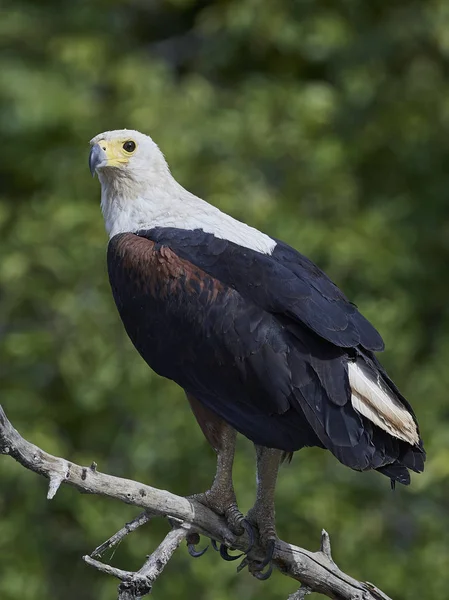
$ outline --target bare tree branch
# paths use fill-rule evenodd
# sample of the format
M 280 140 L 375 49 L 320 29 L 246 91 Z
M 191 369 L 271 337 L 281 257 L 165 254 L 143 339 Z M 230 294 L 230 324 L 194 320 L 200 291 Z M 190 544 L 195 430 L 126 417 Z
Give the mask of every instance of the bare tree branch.
M 86 555 L 82 558 L 87 564 L 106 574 L 111 575 L 123 581 L 131 581 L 135 573 L 129 571 L 125 571 L 111 566 L 94 559 L 90 556 Z
M 124 581 L 119 587 L 119 593 L 118 600 L 137 600 L 143 596 L 151 592 L 153 582 L 158 578 L 175 551 L 186 537 L 190 527 L 182 525 L 172 529 L 158 547 L 148 558 L 145 563 L 139 571 L 135 573 L 130 581 Z
M 0 405 L 0 454 L 9 455 L 25 467 L 49 479 L 48 498 L 53 498 L 62 483 L 72 485 L 82 492 L 106 496 L 142 508 L 153 515 L 167 517 L 178 524 L 149 558 L 139 572 L 133 573 L 114 568 L 99 562 L 90 557 L 83 557 L 87 563 L 122 580 L 119 590 L 119 600 L 132 600 L 140 598 L 145 588 L 149 592 L 154 581 L 161 572 L 176 549 L 191 530 L 197 532 L 235 549 L 244 550 L 249 544 L 247 533 L 237 538 L 227 527 L 225 521 L 209 509 L 193 499 L 189 499 L 134 481 L 105 474 L 97 471 L 95 463 L 88 467 L 82 467 L 64 459 L 50 455 L 26 440 L 14 429 Z M 370 583 L 358 581 L 341 571 L 331 558 L 329 536 L 323 531 L 320 551 L 312 552 L 279 540 L 274 551 L 273 562 L 280 572 L 301 582 L 303 586 L 294 597 L 303 598 L 308 591 L 318 592 L 337 600 L 391 600 L 388 596 Z M 248 562 L 261 562 L 265 556 L 263 550 L 257 542 L 248 555 Z M 97 556 L 109 543 L 114 536 L 95 551 Z M 115 535 L 122 539 L 126 533 L 122 530 Z M 133 521 L 137 524 L 144 517 L 140 515 Z
M 98 561 L 87 555 L 83 557 L 84 561 L 91 566 L 104 573 L 114 576 L 122 581 L 118 589 L 118 600 L 138 600 L 151 592 L 153 583 L 160 575 L 173 554 L 182 542 L 187 536 L 191 527 L 189 524 L 182 524 L 173 527 L 155 551 L 149 556 L 140 570 L 134 573 L 128 571 L 124 571 Z M 132 522 L 143 524 L 142 514 Z M 129 531 L 123 535 L 124 528 L 110 539 L 115 539 L 118 534 L 122 534 L 122 539 Z M 140 525 L 137 525 L 133 528 L 135 529 Z
M 304 600 L 306 596 L 307 595 L 311 593 L 312 593 L 312 591 L 309 587 L 302 585 L 300 589 L 296 592 L 290 595 L 287 600 Z
M 91 553 L 90 557 L 94 558 L 102 556 L 105 551 L 117 545 L 130 533 L 134 531 L 141 526 L 149 522 L 152 516 L 147 510 L 141 513 L 134 519 L 130 522 L 125 524 L 125 526 L 117 532 L 106 541 L 99 546 Z

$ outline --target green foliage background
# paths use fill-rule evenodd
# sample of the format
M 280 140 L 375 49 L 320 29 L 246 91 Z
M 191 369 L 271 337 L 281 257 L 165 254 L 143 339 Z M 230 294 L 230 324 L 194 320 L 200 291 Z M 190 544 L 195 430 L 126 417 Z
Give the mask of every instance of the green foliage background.
M 0 356 L 1 402 L 20 433 L 49 451 L 86 465 L 95 459 L 100 469 L 187 495 L 207 488 L 214 472 L 214 458 L 192 416 L 181 390 L 151 373 L 127 340 L 110 295 L 105 266 L 106 236 L 99 207 L 99 187 L 87 169 L 88 140 L 100 131 L 125 127 L 148 131 L 161 146 L 177 179 L 189 189 L 237 217 L 293 244 L 322 266 L 381 331 L 388 346 L 382 361 L 416 408 L 429 456 L 425 475 L 413 477 L 412 486 L 391 493 L 388 480 L 376 473 L 358 474 L 342 467 L 333 457 L 317 449 L 303 450 L 281 474 L 277 501 L 279 534 L 285 539 L 316 549 L 322 526 L 331 533 L 335 558 L 343 569 L 357 577 L 375 582 L 396 600 L 449 597 L 449 310 L 449 213 L 449 10 L 446 0 L 341 0 L 320 2 L 309 0 L 127 0 L 2 0 L 0 23 Z M 116 582 L 86 567 L 80 559 L 138 511 L 63 487 L 53 501 L 46 501 L 46 482 L 5 457 L 0 462 L 0 598 L 4 600 L 108 600 L 114 597 Z M 196 562 L 182 548 L 154 588 L 155 598 L 224 600 L 235 598 L 283 599 L 296 588 L 295 583 L 277 574 L 262 584 L 210 552 Z M 166 523 L 156 521 L 121 544 L 111 562 L 125 569 L 136 569 L 166 531 Z M 254 466 L 252 445 L 241 439 L 234 477 L 242 509 L 250 507 L 254 492 Z

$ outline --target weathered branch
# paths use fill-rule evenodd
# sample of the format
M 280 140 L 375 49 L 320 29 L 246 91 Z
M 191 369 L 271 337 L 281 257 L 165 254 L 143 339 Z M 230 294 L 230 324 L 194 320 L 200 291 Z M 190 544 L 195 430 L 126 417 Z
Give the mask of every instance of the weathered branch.
M 182 524 L 173 527 L 155 551 L 149 556 L 140 570 L 134 573 L 122 570 L 100 562 L 87 555 L 83 557 L 83 561 L 104 573 L 114 576 L 122 581 L 118 589 L 118 600 L 138 600 L 144 596 L 151 592 L 153 583 L 160 575 L 173 554 L 189 533 L 190 525 L 186 524 Z M 116 539 L 116 536 L 124 537 L 129 531 L 123 535 L 124 528 L 110 539 Z M 132 523 L 139 522 L 134 529 L 143 523 L 141 514 L 139 517 Z
M 90 557 L 83 557 L 89 564 L 122 580 L 119 590 L 119 600 L 129 600 L 140 597 L 151 590 L 151 586 L 183 539 L 192 530 L 233 548 L 243 550 L 247 547 L 249 542 L 247 534 L 237 538 L 227 527 L 225 521 L 209 509 L 193 499 L 189 499 L 134 481 L 105 474 L 97 471 L 95 463 L 88 467 L 83 467 L 61 458 L 50 455 L 26 440 L 14 429 L 0 406 L 0 454 L 8 454 L 25 467 L 49 479 L 48 498 L 53 498 L 62 482 L 71 485 L 83 492 L 106 496 L 142 508 L 153 515 L 167 517 L 177 524 L 147 561 L 139 572 L 133 573 L 114 568 L 99 562 Z M 314 591 L 338 600 L 392 600 L 370 583 L 358 581 L 341 571 L 331 558 L 329 536 L 323 531 L 320 551 L 314 552 L 280 541 L 276 545 L 273 562 L 280 572 L 301 582 L 303 586 L 294 597 L 303 599 L 307 592 Z M 94 551 L 96 557 L 113 544 L 111 540 L 120 540 L 129 532 L 126 527 Z M 260 561 L 265 557 L 262 548 L 256 543 L 248 556 L 249 561 Z M 137 528 L 145 519 L 140 515 L 134 522 Z
M 172 529 L 167 535 L 158 547 L 148 558 L 145 563 L 139 571 L 135 573 L 130 581 L 124 581 L 119 587 L 119 593 L 118 600 L 137 600 L 143 596 L 151 592 L 153 582 L 158 578 L 175 551 L 186 537 L 188 533 L 189 527 L 180 526 Z
M 106 541 L 96 548 L 90 555 L 91 558 L 101 557 L 105 551 L 117 545 L 129 534 L 134 531 L 139 527 L 147 523 L 151 519 L 152 515 L 147 510 L 138 515 L 135 519 L 128 523 Z

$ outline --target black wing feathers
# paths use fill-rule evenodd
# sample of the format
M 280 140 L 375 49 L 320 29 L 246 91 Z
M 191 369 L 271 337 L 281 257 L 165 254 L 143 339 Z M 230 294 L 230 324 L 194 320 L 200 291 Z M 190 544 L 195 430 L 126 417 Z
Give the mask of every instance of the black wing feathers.
M 265 255 L 198 230 L 191 231 L 167 228 L 157 228 L 138 233 L 156 242 L 167 244 L 181 257 L 188 260 L 225 284 L 237 289 L 241 295 L 272 313 L 284 314 L 293 320 L 302 322 L 325 339 L 338 346 L 347 348 L 360 345 L 369 350 L 383 350 L 383 343 L 381 337 L 371 324 L 362 317 L 354 305 L 350 303 L 336 285 L 315 265 L 311 261 L 283 242 L 278 241 L 272 255 Z

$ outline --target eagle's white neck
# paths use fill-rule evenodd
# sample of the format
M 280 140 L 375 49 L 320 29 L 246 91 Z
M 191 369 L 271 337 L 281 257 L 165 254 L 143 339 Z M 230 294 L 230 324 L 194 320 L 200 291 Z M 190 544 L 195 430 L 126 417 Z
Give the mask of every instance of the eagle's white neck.
M 189 230 L 200 229 L 222 239 L 226 239 L 239 245 L 266 254 L 272 254 L 277 242 L 265 234 L 235 219 L 185 190 L 171 175 L 168 169 L 148 181 L 148 176 L 143 178 L 144 184 L 140 178 L 125 178 L 106 176 L 100 173 L 99 177 L 102 189 L 101 196 L 101 206 L 105 220 L 105 225 L 110 238 L 120 233 L 131 232 L 159 227 L 170 227 Z

